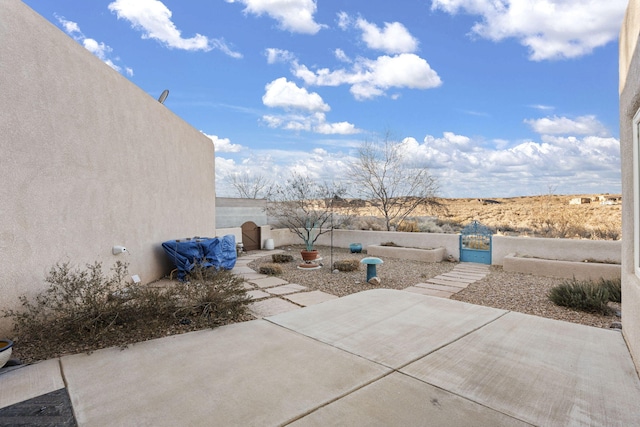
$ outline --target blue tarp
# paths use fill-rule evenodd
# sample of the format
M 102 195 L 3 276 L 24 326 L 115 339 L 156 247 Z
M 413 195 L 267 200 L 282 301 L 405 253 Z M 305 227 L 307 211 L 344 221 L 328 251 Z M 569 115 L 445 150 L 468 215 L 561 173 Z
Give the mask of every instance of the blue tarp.
M 216 237 L 212 238 L 201 238 L 197 237 L 192 239 L 172 240 L 162 243 L 162 246 L 168 256 L 174 263 L 178 271 L 178 280 L 184 280 L 186 273 L 190 272 L 197 263 L 206 268 L 214 267 L 217 270 L 221 269 L 230 270 L 235 266 L 237 257 L 235 239 L 235 235 L 226 235 L 221 238 Z

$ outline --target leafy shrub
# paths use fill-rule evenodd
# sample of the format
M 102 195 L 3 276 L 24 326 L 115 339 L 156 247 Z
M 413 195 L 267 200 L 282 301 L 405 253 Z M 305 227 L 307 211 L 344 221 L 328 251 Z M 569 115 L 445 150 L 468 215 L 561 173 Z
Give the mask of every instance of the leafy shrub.
M 341 260 L 334 262 L 334 269 L 338 269 L 340 271 L 345 272 L 349 272 L 358 270 L 360 265 L 360 261 L 357 259 L 344 259 L 346 260 Z
M 565 281 L 559 285 L 552 288 L 548 295 L 551 301 L 558 305 L 593 313 L 610 314 L 610 308 L 606 305 L 609 300 L 609 292 L 605 286 L 589 281 L 581 281 L 574 279 Z
M 280 265 L 274 264 L 265 264 L 260 266 L 259 271 L 261 274 L 272 275 L 278 275 L 283 273 L 282 267 Z
M 287 263 L 293 261 L 293 256 L 289 254 L 273 254 L 272 257 L 272 261 L 275 263 Z
M 606 289 L 609 295 L 609 301 L 620 303 L 621 301 L 621 278 L 615 279 L 601 279 L 599 284 Z

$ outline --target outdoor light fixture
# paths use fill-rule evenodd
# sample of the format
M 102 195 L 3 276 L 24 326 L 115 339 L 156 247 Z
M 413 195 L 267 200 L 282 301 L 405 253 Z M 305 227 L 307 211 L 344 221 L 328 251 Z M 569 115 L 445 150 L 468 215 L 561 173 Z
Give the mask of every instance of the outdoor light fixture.
M 162 105 L 168 96 L 169 92 L 169 90 L 165 89 L 161 94 L 159 98 L 158 99 L 158 103 L 159 101 Z

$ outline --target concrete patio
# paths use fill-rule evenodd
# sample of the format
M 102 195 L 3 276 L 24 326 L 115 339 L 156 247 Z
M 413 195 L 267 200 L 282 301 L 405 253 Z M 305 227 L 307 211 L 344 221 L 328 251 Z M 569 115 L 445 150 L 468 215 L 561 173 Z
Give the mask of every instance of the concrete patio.
M 83 426 L 178 425 L 272 426 L 283 425 L 456 425 L 490 426 L 505 425 L 640 425 L 640 383 L 621 333 L 402 291 L 378 289 L 364 292 L 253 321 L 139 343 L 123 350 L 116 348 L 70 356 L 16 369 L 0 376 L 0 408 L 9 408 L 16 403 L 66 387 L 78 424 Z

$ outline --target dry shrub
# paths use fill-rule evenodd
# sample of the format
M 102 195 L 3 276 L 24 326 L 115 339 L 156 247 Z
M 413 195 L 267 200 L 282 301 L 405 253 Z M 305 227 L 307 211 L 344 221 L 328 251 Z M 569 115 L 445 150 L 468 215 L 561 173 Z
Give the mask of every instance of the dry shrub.
M 381 231 L 387 230 L 383 219 L 372 216 L 367 216 L 365 217 L 358 217 L 354 218 L 351 222 L 350 229 L 362 230 Z
M 358 270 L 360 265 L 360 261 L 357 259 L 343 259 L 345 260 L 341 260 L 334 262 L 334 269 L 338 269 L 339 271 L 346 272 L 356 271 Z
M 276 264 L 271 263 L 269 264 L 265 264 L 260 266 L 259 271 L 261 274 L 272 275 L 279 275 L 283 273 L 283 270 L 281 266 Z
M 406 220 L 401 222 L 397 225 L 396 230 L 400 232 L 420 232 L 417 221 L 410 220 Z
M 287 263 L 293 261 L 293 256 L 289 254 L 273 254 L 272 257 L 272 262 L 277 263 Z
M 395 247 L 399 247 L 401 246 L 392 241 L 387 241 L 389 242 L 383 242 L 379 245 L 382 246 Z
M 20 297 L 22 310 L 3 310 L 3 317 L 12 319 L 14 326 L 16 349 L 24 363 L 58 356 L 62 354 L 83 352 L 116 345 L 125 346 L 130 343 L 163 336 L 169 331 L 177 332 L 239 321 L 247 317 L 247 306 L 250 301 L 241 279 L 227 271 L 217 271 L 196 266 L 187 277 L 188 281 L 168 287 L 157 287 L 127 283 L 127 265 L 117 261 L 110 276 L 104 274 L 100 263 L 88 264 L 84 270 L 71 268 L 68 263 L 58 264 L 52 268 L 46 280 L 50 287 L 39 293 L 32 302 L 24 295 Z

